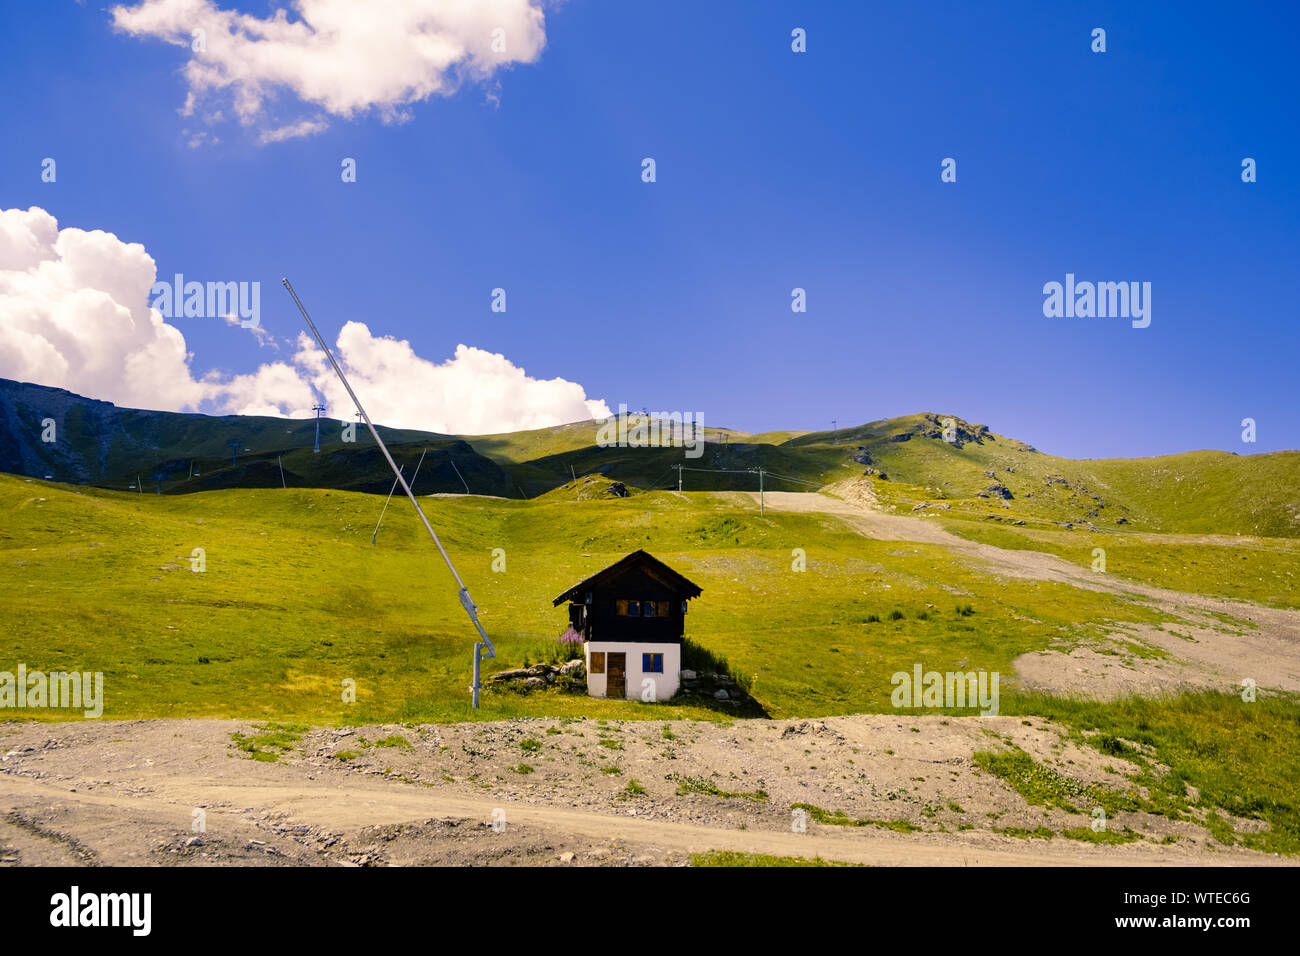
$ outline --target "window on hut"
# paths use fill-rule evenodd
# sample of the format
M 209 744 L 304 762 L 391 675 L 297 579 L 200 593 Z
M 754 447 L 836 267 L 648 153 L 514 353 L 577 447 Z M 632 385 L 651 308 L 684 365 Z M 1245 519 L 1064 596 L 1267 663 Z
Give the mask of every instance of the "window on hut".
M 663 673 L 663 653 L 643 653 L 642 673 Z
M 616 613 L 620 616 L 643 617 L 668 617 L 670 613 L 670 601 L 640 601 L 620 599 L 616 601 Z

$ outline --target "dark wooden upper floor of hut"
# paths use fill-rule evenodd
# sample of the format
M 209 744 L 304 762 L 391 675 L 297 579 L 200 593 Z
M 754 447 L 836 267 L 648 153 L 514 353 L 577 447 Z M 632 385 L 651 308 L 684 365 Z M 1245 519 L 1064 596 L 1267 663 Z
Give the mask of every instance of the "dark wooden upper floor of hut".
M 643 550 L 638 550 L 574 586 L 553 600 L 555 606 L 569 600 L 569 620 L 576 632 L 589 641 L 679 642 L 682 638 L 687 601 L 701 594 L 701 588 Z

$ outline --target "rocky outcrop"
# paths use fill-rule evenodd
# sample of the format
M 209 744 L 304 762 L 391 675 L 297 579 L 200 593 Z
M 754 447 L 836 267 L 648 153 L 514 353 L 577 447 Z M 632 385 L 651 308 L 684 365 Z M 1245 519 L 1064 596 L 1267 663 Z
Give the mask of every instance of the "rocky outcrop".
M 924 438 L 942 440 L 959 449 L 967 443 L 981 444 L 997 439 L 985 425 L 968 423 L 954 416 L 942 416 L 927 412 L 918 425 L 889 437 L 888 441 L 897 443 L 909 441 L 914 436 Z M 945 423 L 951 421 L 951 428 L 946 428 Z
M 487 683 L 520 692 L 526 692 L 543 689 L 549 686 L 556 686 L 563 690 L 578 692 L 586 692 L 585 673 L 585 660 L 575 659 L 559 664 L 549 664 L 541 663 L 525 668 L 510 669 L 496 673 L 487 678 Z
M 710 673 L 698 673 L 692 670 L 682 670 L 681 675 L 681 687 L 678 694 L 706 698 L 711 698 L 715 701 L 733 704 L 740 704 L 753 701 L 746 691 L 732 678 L 726 674 Z
M 922 437 L 947 441 L 960 450 L 966 443 L 983 444 L 986 439 L 993 441 L 994 437 L 985 425 L 968 423 L 954 416 L 939 416 L 928 413 L 925 417 L 926 425 L 919 433 Z M 945 429 L 944 422 L 951 419 L 951 429 Z

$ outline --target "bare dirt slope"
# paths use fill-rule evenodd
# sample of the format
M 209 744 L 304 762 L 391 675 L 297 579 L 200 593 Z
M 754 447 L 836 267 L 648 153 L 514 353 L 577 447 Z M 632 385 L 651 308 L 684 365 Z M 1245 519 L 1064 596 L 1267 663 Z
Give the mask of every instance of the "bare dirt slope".
M 1061 835 L 1092 822 L 1085 807 L 1075 814 L 1028 805 L 1001 781 L 972 765 L 973 753 L 1012 743 L 1082 783 L 1122 787 L 1123 762 L 1071 744 L 1050 722 L 1012 718 L 954 718 L 866 715 L 813 721 L 629 722 L 530 720 L 410 727 L 390 726 L 311 730 L 275 763 L 249 759 L 232 735 L 258 733 L 246 722 L 210 720 L 0 724 L 0 863 L 13 865 L 80 864 L 317 865 L 466 864 L 684 865 L 694 851 L 729 850 L 883 865 L 1275 864 L 1286 860 L 1216 843 L 1200 825 L 1142 814 L 1123 814 L 1107 822 L 1114 832 L 1131 831 L 1132 842 L 1100 846 Z M 844 827 L 807 820 L 807 832 L 793 831 L 795 803 L 877 823 Z M 1022 835 L 1045 826 L 1054 836 L 1030 839 Z
M 1116 655 L 1112 646 L 1102 653 L 1090 648 L 1076 648 L 1067 653 L 1049 651 L 1021 656 L 1014 664 L 1022 686 L 1109 698 L 1125 694 L 1161 692 L 1190 688 L 1231 689 L 1250 676 L 1261 687 L 1300 692 L 1300 612 L 1176 591 L 1140 583 L 1109 573 L 1098 573 L 1043 552 L 1007 549 L 967 540 L 949 532 L 932 519 L 891 514 L 875 509 L 868 500 L 845 500 L 818 493 L 767 492 L 765 505 L 772 510 L 824 514 L 837 517 L 863 536 L 879 540 L 904 541 L 938 545 L 996 575 L 1057 582 L 1081 589 L 1126 595 L 1182 620 L 1176 634 L 1150 627 L 1117 628 L 1116 638 L 1141 641 L 1164 650 L 1168 658 Z M 1236 619 L 1240 626 L 1232 626 L 1217 614 Z

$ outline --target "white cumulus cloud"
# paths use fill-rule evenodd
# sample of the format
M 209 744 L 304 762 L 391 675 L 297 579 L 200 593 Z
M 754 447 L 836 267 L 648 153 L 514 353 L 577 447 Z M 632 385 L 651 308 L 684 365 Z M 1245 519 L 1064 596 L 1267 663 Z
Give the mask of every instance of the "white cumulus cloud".
M 141 244 L 121 242 L 116 236 L 99 230 L 59 229 L 55 218 L 37 206 L 25 211 L 15 209 L 0 211 L 0 376 L 61 387 L 131 407 L 155 407 L 160 395 L 175 409 L 193 407 L 204 398 L 203 387 L 192 379 L 184 336 L 148 306 L 148 292 L 156 273 L 155 263 Z
M 123 406 L 164 410 L 308 417 L 318 397 L 324 397 L 334 418 L 351 418 L 354 408 L 316 344 L 301 332 L 292 359 L 263 364 L 251 373 L 233 375 L 214 370 L 196 376 L 183 334 L 149 304 L 157 266 L 141 244 L 123 242 L 111 233 L 59 227 L 54 217 L 38 207 L 0 211 L 0 377 L 58 387 Z M 460 344 L 451 358 L 439 363 L 419 356 L 408 341 L 373 334 L 364 323 L 352 321 L 342 327 L 334 351 L 375 423 L 456 434 L 481 434 L 544 427 L 610 415 L 606 402 L 588 399 L 581 385 L 562 379 L 538 380 L 502 355 Z M 259 344 L 267 340 L 265 329 L 253 328 Z M 227 323 L 231 334 L 245 334 Z
M 372 420 L 392 426 L 465 434 L 481 434 L 546 427 L 567 422 L 607 417 L 612 413 L 604 401 L 588 400 L 581 385 L 559 378 L 544 380 L 532 378 L 502 355 L 460 344 L 452 358 L 439 364 L 420 357 L 406 340 L 374 336 L 363 322 L 347 322 L 339 332 L 336 354 Z M 314 343 L 302 332 L 295 361 L 334 410 L 352 409 L 345 390 Z
M 324 115 L 346 118 L 374 109 L 386 122 L 409 119 L 409 106 L 435 95 L 449 95 L 466 81 L 486 81 L 504 67 L 537 61 L 546 42 L 543 0 L 388 0 L 381 4 L 351 0 L 294 0 L 292 20 L 284 8 L 265 18 L 221 7 L 213 0 L 144 0 L 134 4 L 112 7 L 113 26 L 132 36 L 158 39 L 186 49 L 189 57 L 183 72 L 189 90 L 181 114 L 191 116 L 200 100 L 221 94 L 244 125 L 262 126 L 261 141 L 272 142 L 316 132 L 326 127 Z M 275 117 L 275 100 L 284 91 L 308 106 L 313 116 Z

